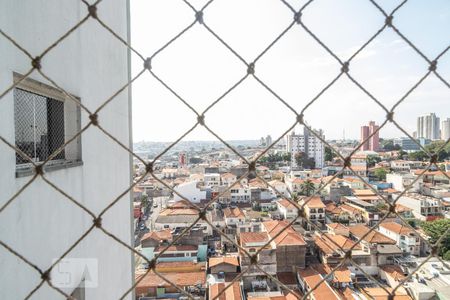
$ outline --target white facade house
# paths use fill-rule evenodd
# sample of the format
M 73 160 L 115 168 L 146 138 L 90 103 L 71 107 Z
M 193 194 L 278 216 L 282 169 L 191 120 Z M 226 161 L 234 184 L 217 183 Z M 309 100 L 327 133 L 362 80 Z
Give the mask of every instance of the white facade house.
M 230 198 L 231 202 L 240 203 L 246 203 L 250 202 L 251 198 L 251 192 L 249 188 L 239 183 L 236 183 L 230 190 Z
M 198 187 L 198 182 L 194 181 L 188 181 L 190 182 L 185 182 L 178 185 L 174 187 L 174 191 L 178 193 L 174 193 L 174 199 L 175 201 L 179 201 L 183 199 L 180 195 L 184 197 L 186 199 L 194 203 L 198 203 L 202 200 L 206 200 L 206 190 L 200 189 L 199 185 Z
M 406 187 L 407 187 L 413 183 L 413 187 L 409 190 L 414 191 L 418 191 L 422 182 L 423 182 L 423 178 L 422 177 L 415 181 L 417 177 L 416 175 L 409 173 L 389 173 L 387 174 L 386 175 L 386 182 L 392 184 L 392 187 L 398 191 L 404 191 Z
M 298 211 L 297 207 L 285 199 L 281 199 L 277 201 L 276 200 L 277 209 L 281 216 L 283 216 L 284 219 L 292 219 L 298 216 Z
M 204 175 L 204 182 L 205 186 L 213 187 L 215 186 L 219 186 L 221 183 L 221 178 L 220 174 L 216 173 L 207 173 L 205 174 Z
M 324 167 L 324 160 L 325 156 L 324 149 L 324 145 L 322 141 L 310 132 L 304 127 L 304 134 L 297 134 L 293 131 L 292 133 L 287 135 L 286 151 L 291 153 L 291 168 L 298 168 L 295 158 L 295 154 L 302 152 L 306 154 L 308 158 L 313 158 L 315 162 L 315 168 L 320 168 Z M 325 138 L 322 130 L 314 130 L 323 140 Z
M 413 255 L 419 255 L 420 251 L 421 241 L 418 235 L 414 233 L 414 231 L 405 225 L 400 224 L 392 222 L 386 222 L 380 224 L 379 228 L 379 232 L 396 241 L 397 246 L 404 252 Z
M 220 179 L 221 177 L 221 185 L 225 186 L 229 186 L 233 184 L 237 179 L 237 176 L 231 173 L 223 173 L 225 174 L 221 174 Z
M 0 141 L 0 207 L 4 208 L 0 214 L 0 240 L 42 270 L 46 270 L 93 226 L 94 218 L 49 185 L 39 176 L 5 207 L 6 202 L 32 179 L 34 172 L 29 163 L 4 143 Z M 129 51 L 94 19 L 89 19 L 41 59 L 42 72 L 93 112 L 130 80 Z M 0 99 L 0 137 L 21 149 L 39 164 L 89 122 L 89 114 L 77 108 L 76 102 L 35 71 Z M 132 159 L 127 152 L 92 124 L 79 138 L 73 141 L 43 168 L 45 178 L 97 216 L 131 185 Z M 66 255 L 65 260 L 54 268 L 50 276 L 53 284 L 69 295 L 73 295 L 80 299 L 118 299 L 133 285 L 134 270 L 132 253 L 95 227 Z M 82 1 L 24 1 L 6 0 L 1 2 L 0 28 L 14 39 L 35 58 L 88 14 L 87 6 Z M 0 245 L 0 299 L 24 299 L 41 281 L 41 274 Z M 126 88 L 98 113 L 98 123 L 121 143 L 131 148 L 131 110 L 130 91 Z M 0 45 L 0 94 L 31 69 L 30 59 L 3 36 Z M 132 246 L 132 206 L 131 193 L 125 193 L 102 217 L 102 227 L 125 243 Z M 128 1 L 110 0 L 98 6 L 99 14 L 124 40 L 128 40 L 129 25 L 128 14 Z M 61 299 L 62 295 L 44 283 L 30 298 L 41 299 Z M 64 278 L 69 281 L 62 282 L 59 271 L 68 272 Z M 132 292 L 125 299 L 133 299 Z M 86 278 L 86 267 L 90 276 Z
M 273 180 L 268 182 L 270 185 L 270 189 L 271 189 L 274 196 L 275 197 L 276 197 L 281 194 L 282 195 L 287 197 L 290 196 L 290 195 L 287 184 L 281 181 L 277 180 Z
M 413 213 L 415 218 L 422 220 L 426 220 L 426 217 L 431 216 L 437 216 L 442 214 L 442 205 L 439 199 L 437 198 L 425 196 L 418 194 L 414 193 L 410 193 L 403 196 L 398 199 L 397 203 L 402 205 L 411 209 Z

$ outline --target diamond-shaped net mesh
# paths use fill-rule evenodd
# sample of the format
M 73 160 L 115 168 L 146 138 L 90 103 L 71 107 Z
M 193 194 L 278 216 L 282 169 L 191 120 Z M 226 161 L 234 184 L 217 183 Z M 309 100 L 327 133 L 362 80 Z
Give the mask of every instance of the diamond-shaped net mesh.
M 67 298 L 72 298 L 59 288 L 53 285 L 49 275 L 53 268 L 64 258 L 94 230 L 98 230 L 116 241 L 118 246 L 124 247 L 149 265 L 146 273 L 124 292 L 121 299 L 130 294 L 148 272 L 154 272 L 184 295 L 192 299 L 196 296 L 185 290 L 156 270 L 156 262 L 170 246 L 174 245 L 199 222 L 207 223 L 215 230 L 215 235 L 221 237 L 236 247 L 249 266 L 230 282 L 216 297 L 220 297 L 223 293 L 248 272 L 257 270 L 299 298 L 307 298 L 326 280 L 330 278 L 341 266 L 350 265 L 360 270 L 368 279 L 376 280 L 361 268 L 352 256 L 352 252 L 389 216 L 394 215 L 403 221 L 403 225 L 422 237 L 395 209 L 398 200 L 433 166 L 437 166 L 437 153 L 447 145 L 450 141 L 446 141 L 436 153 L 431 153 L 420 144 L 417 145 L 425 152 L 429 159 L 428 165 L 404 191 L 391 200 L 379 192 L 352 168 L 351 157 L 374 135 L 390 122 L 412 140 L 416 141 L 397 121 L 395 117 L 399 104 L 406 101 L 411 92 L 418 88 L 427 77 L 432 75 L 436 76 L 445 87 L 450 88 L 449 82 L 439 74 L 438 61 L 450 48 L 446 47 L 435 58 L 429 58 L 396 27 L 393 16 L 407 1 L 403 2 L 390 12 L 386 11 L 373 0 L 368 0 L 379 12 L 381 18 L 385 18 L 385 23 L 358 49 L 345 62 L 312 31 L 304 21 L 303 16 L 308 14 L 308 7 L 314 1 L 310 0 L 297 11 L 288 2 L 281 0 L 280 5 L 287 8 L 291 13 L 290 24 L 252 61 L 247 61 L 205 21 L 204 15 L 208 15 L 208 8 L 214 1 L 209 1 L 200 9 L 195 8 L 188 0 L 183 1 L 192 11 L 192 22 L 149 56 L 140 53 L 101 19 L 100 0 L 92 4 L 82 0 L 86 7 L 85 16 L 75 25 L 48 47 L 38 56 L 34 57 L 11 36 L 0 28 L 0 34 L 16 47 L 17 51 L 27 56 L 31 65 L 29 71 L 0 94 L 0 101 L 7 94 L 14 91 L 21 100 L 22 109 L 16 111 L 20 124 L 16 137 L 20 137 L 15 144 L 0 136 L 1 141 L 16 152 L 18 162 L 30 164 L 35 171 L 33 176 L 11 197 L 4 202 L 0 209 L 0 215 L 36 180 L 40 178 L 71 202 L 79 207 L 92 218 L 92 225 L 51 265 L 44 269 L 20 254 L 20 249 L 14 249 L 0 239 L 0 245 L 12 254 L 33 268 L 41 277 L 41 281 L 25 298 L 29 298 L 45 284 L 49 286 Z M 102 226 L 102 220 L 107 212 L 147 176 L 151 177 L 180 198 L 187 199 L 164 180 L 155 175 L 154 163 L 170 150 L 197 127 L 203 127 L 243 161 L 248 167 L 247 171 L 233 183 L 202 207 L 192 204 L 193 208 L 198 211 L 198 217 L 151 261 L 126 242 L 121 240 Z M 280 197 L 286 199 L 298 210 L 298 216 L 284 224 L 284 228 L 270 238 L 266 245 L 267 246 L 292 225 L 297 222 L 301 221 L 308 225 L 320 235 L 322 239 L 340 251 L 344 259 L 305 294 L 301 296 L 261 266 L 260 255 L 265 247 L 261 247 L 252 254 L 223 232 L 217 229 L 206 216 L 208 208 L 250 174 L 271 188 Z M 142 70 L 128 82 L 113 93 L 99 106 L 94 110 L 90 110 L 77 99 L 60 87 L 46 72 L 45 67 L 41 63 L 42 59 L 88 20 L 95 21 L 142 60 Z M 65 147 L 84 133 L 89 128 L 93 128 L 102 132 L 127 152 L 146 166 L 146 173 L 116 197 L 97 215 L 48 179 L 44 171 L 44 166 L 54 159 L 63 158 Z M 135 153 L 104 128 L 99 113 L 122 92 L 144 73 L 150 74 L 166 89 L 178 99 L 180 105 L 184 105 L 197 116 L 194 125 L 149 162 Z M 171 44 L 189 31 L 197 23 L 208 33 L 211 39 L 215 39 L 228 51 L 238 58 L 243 67 L 242 77 L 204 110 L 198 111 L 171 86 L 152 69 L 152 65 Z M 229 93 L 245 82 L 248 78 L 253 78 L 276 99 L 294 114 L 291 126 L 256 157 L 250 160 L 234 148 L 208 125 L 207 117 L 209 110 L 226 98 Z M 341 66 L 336 71 L 336 76 L 319 91 L 300 111 L 296 110 L 258 75 L 258 65 L 261 58 L 291 30 L 296 26 L 301 28 Z M 331 149 L 346 164 L 343 169 L 321 184 L 308 196 L 299 201 L 296 195 L 287 196 L 280 193 L 256 171 L 257 162 L 289 132 L 298 124 L 305 126 L 309 132 Z M 345 249 L 321 231 L 317 224 L 305 218 L 305 206 L 346 170 L 361 180 L 367 189 L 371 190 L 384 201 L 389 212 L 385 214 L 349 248 Z M 377 130 L 364 140 L 346 158 L 337 152 L 323 137 L 311 128 L 303 113 L 310 107 L 331 87 L 343 77 L 347 78 L 385 112 L 386 117 Z M 388 108 L 367 89 L 350 72 L 352 61 L 372 42 L 384 31 L 392 31 L 422 58 L 424 66 L 429 68 L 392 107 Z M 83 127 L 69 139 L 64 140 L 60 138 L 61 132 L 52 132 L 57 137 L 54 143 L 44 151 L 42 143 L 36 136 L 45 136 L 45 122 L 40 125 L 39 120 L 50 117 L 50 112 L 43 111 L 40 102 L 47 100 L 43 97 L 26 94 L 15 88 L 35 70 L 57 89 L 63 93 L 85 113 L 89 114 L 89 123 Z M 432 257 L 436 257 L 444 263 L 438 255 L 438 248 L 442 239 L 449 234 L 450 227 L 445 234 L 431 246 L 431 254 L 392 291 L 384 288 L 388 295 L 394 295 L 395 291 L 414 275 L 416 271 Z M 450 179 L 447 173 L 440 171 L 442 175 Z

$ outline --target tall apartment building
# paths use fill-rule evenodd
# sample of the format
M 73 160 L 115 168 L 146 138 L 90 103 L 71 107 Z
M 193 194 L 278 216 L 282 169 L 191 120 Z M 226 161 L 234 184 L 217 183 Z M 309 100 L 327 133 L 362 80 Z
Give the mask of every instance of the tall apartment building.
M 417 137 L 420 138 L 424 138 L 433 140 L 437 140 L 440 139 L 440 118 L 435 115 L 437 114 L 433 113 L 428 114 L 430 115 L 426 115 L 418 117 L 417 122 Z
M 370 121 L 368 126 L 362 126 L 361 129 L 361 142 L 362 142 L 368 138 L 371 134 L 376 133 L 372 136 L 362 145 L 362 149 L 360 150 L 367 151 L 367 150 L 374 151 L 378 151 L 379 149 L 379 132 L 377 132 L 376 131 L 378 130 L 379 126 L 375 124 L 375 122 L 374 121 Z
M 89 123 L 89 115 L 78 107 L 74 101 L 35 71 L 0 99 L 0 136 L 23 151 L 37 164 L 41 163 L 66 142 L 66 148 L 44 166 L 44 177 L 76 201 L 97 215 L 131 185 L 131 156 L 97 128 L 91 125 L 80 137 L 68 142 L 82 127 Z M 49 185 L 39 176 L 0 212 L 0 240 L 44 272 L 75 243 L 93 225 L 93 217 Z M 130 79 L 129 51 L 95 20 L 90 19 L 47 53 L 42 61 L 42 72 L 93 112 Z M 97 228 L 93 228 L 86 237 L 67 254 L 62 262 L 53 268 L 50 277 L 53 285 L 78 299 L 117 299 L 132 286 L 134 279 L 133 254 Z M 0 13 L 0 28 L 12 37 L 34 57 L 39 55 L 89 12 L 82 1 L 3 1 Z M 62 295 L 49 287 L 45 282 L 40 286 L 41 274 L 0 245 L 0 299 L 24 299 L 35 287 L 41 287 L 31 297 L 38 299 L 61 299 Z M 0 142 L 0 208 L 34 177 L 35 172 L 30 162 L 19 155 L 4 143 Z M 131 116 L 129 91 L 125 89 L 98 113 L 98 123 L 123 144 L 131 147 Z M 131 193 L 126 194 L 102 216 L 102 227 L 127 244 L 133 245 Z M 0 94 L 31 69 L 30 59 L 6 39 L 1 39 Z M 125 41 L 129 38 L 128 1 L 113 0 L 102 3 L 98 8 L 99 14 Z M 124 299 L 133 299 L 132 293 Z
M 442 121 L 441 136 L 441 140 L 447 141 L 446 140 L 450 139 L 450 118 L 446 118 L 448 119 Z
M 324 145 L 322 141 L 314 135 L 304 126 L 303 134 L 296 134 L 294 130 L 292 133 L 287 135 L 286 151 L 291 152 L 291 168 L 298 168 L 298 166 L 295 158 L 296 154 L 302 152 L 306 154 L 308 158 L 313 158 L 315 162 L 315 168 L 324 168 Z M 319 135 L 323 139 L 325 138 L 322 130 L 315 130 L 313 129 L 315 133 Z

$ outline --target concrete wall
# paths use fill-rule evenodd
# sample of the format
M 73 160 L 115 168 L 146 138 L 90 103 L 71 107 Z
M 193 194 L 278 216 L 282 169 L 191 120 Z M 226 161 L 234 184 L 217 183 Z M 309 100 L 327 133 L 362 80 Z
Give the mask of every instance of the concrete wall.
M 79 208 L 38 178 L 8 207 L 0 215 L 0 239 L 44 271 L 52 264 L 52 260 L 61 256 L 92 224 L 92 217 Z M 42 70 L 68 92 L 78 97 L 90 110 L 94 110 L 129 80 L 128 50 L 94 20 L 90 19 L 45 56 L 42 60 Z M 90 128 L 82 135 L 82 166 L 48 172 L 45 176 L 78 201 L 97 214 L 130 185 L 130 155 L 96 128 Z M 80 1 L 39 0 L 33 1 L 0 0 L 0 28 L 15 39 L 34 56 L 39 55 L 87 14 L 87 7 Z M 86 299 L 117 299 L 132 285 L 133 275 L 131 252 L 95 228 L 89 236 L 68 254 L 67 258 L 92 258 L 98 262 L 98 288 L 86 288 Z M 23 299 L 40 281 L 40 274 L 0 246 L 0 299 Z M 130 106 L 129 92 L 125 90 L 99 113 L 99 123 L 126 146 L 130 144 Z M 13 72 L 24 74 L 31 68 L 30 60 L 7 40 L 0 36 L 0 91 L 2 92 L 13 83 Z M 30 180 L 31 176 L 15 178 L 15 153 L 0 141 L 0 206 Z M 103 216 L 103 227 L 126 243 L 131 243 L 131 194 L 127 194 Z M 128 1 L 110 0 L 99 5 L 98 15 L 127 41 L 128 31 Z M 11 143 L 15 144 L 13 92 L 0 99 L 0 135 Z M 45 284 L 34 294 L 34 299 L 60 299 L 61 295 Z M 76 285 L 80 282 L 82 275 L 80 270 L 69 279 Z M 30 77 L 41 82 L 51 85 L 35 71 Z M 81 127 L 89 121 L 88 114 L 81 112 Z M 66 292 L 71 293 L 74 288 L 66 288 Z
M 292 272 L 293 266 L 303 268 L 305 267 L 306 246 L 277 246 L 276 253 L 277 268 L 277 272 Z

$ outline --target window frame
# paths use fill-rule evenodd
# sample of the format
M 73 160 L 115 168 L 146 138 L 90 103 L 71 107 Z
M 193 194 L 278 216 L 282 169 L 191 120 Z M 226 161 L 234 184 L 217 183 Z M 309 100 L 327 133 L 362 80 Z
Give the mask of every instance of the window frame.
M 81 129 L 81 110 L 78 105 L 74 104 L 76 110 L 75 121 L 67 122 L 67 116 L 66 109 L 68 101 L 72 101 L 64 92 L 58 89 L 31 78 L 22 79 L 24 76 L 13 71 L 13 80 L 16 85 L 13 90 L 19 89 L 25 92 L 35 94 L 39 96 L 63 102 L 64 104 L 64 137 L 65 143 L 68 138 L 67 128 L 70 126 L 75 126 L 74 131 L 78 133 Z M 82 154 L 82 140 L 80 135 L 70 143 L 74 143 L 73 149 L 76 157 L 71 159 L 66 157 L 62 159 L 49 160 L 45 165 L 44 170 L 46 172 L 75 167 L 83 165 Z M 34 174 L 33 165 L 30 163 L 17 164 L 17 161 L 15 164 L 15 172 L 16 178 L 30 176 Z M 81 102 L 80 98 L 71 94 L 69 95 Z M 14 132 L 14 145 L 16 145 L 16 133 Z M 14 131 L 16 130 L 16 120 L 14 117 Z M 16 99 L 13 95 L 13 104 L 16 105 Z

